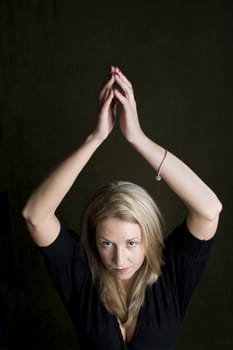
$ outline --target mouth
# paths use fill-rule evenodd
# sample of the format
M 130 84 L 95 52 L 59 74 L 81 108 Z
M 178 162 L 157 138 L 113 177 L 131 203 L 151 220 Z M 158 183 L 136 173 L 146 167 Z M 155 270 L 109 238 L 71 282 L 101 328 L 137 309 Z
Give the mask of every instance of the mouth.
M 128 272 L 129 269 L 127 268 L 115 268 L 114 271 L 121 274 Z

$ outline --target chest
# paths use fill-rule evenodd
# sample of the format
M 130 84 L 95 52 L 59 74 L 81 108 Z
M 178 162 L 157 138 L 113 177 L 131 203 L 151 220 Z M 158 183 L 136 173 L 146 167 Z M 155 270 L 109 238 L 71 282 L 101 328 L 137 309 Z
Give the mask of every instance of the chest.
M 80 341 L 83 349 L 119 350 L 126 349 L 162 349 L 160 348 L 169 349 L 172 344 L 176 335 L 180 321 L 179 314 L 177 311 L 176 303 L 167 294 L 162 293 L 163 289 L 159 287 L 147 289 L 143 306 L 140 311 L 138 317 L 127 327 L 120 323 L 113 315 L 109 314 L 102 304 L 97 291 L 89 285 L 84 290 L 80 297 L 74 299 L 79 301 L 77 309 L 72 307 L 72 311 L 74 323 L 79 334 Z
M 133 337 L 134 334 L 137 326 L 137 320 L 136 318 L 130 325 L 126 327 L 118 320 L 119 327 L 123 338 L 124 342 L 129 343 Z

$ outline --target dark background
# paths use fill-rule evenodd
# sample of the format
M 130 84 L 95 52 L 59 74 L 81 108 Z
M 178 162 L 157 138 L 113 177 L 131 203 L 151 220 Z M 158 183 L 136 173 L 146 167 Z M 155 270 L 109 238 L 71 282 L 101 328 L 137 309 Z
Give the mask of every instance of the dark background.
M 0 182 L 0 277 L 0 330 L 1 348 L 38 350 L 51 349 L 61 350 L 76 349 L 76 336 L 66 312 L 50 282 L 40 254 L 30 239 L 21 215 L 22 208 L 27 198 L 34 188 L 58 162 L 81 144 L 94 122 L 99 91 L 110 64 L 118 65 L 133 82 L 141 124 L 146 134 L 176 154 L 194 169 L 216 191 L 224 207 L 218 232 L 206 269 L 199 285 L 194 294 L 185 320 L 180 329 L 175 348 L 180 350 L 231 349 L 233 344 L 232 324 L 233 320 L 232 239 L 232 145 L 233 11 L 233 1 L 175 1 L 169 0 L 136 2 L 118 1 L 33 1 L 0 1 L 1 34 L 1 75 L 0 82 L 1 96 L 0 153 L 1 159 Z M 80 213 L 90 195 L 101 185 L 113 179 L 129 180 L 140 184 L 149 190 L 161 208 L 170 229 L 182 220 L 185 214 L 184 206 L 165 185 L 155 181 L 155 174 L 125 141 L 116 127 L 111 136 L 95 154 L 60 207 L 58 215 L 62 222 L 69 227 L 79 230 Z

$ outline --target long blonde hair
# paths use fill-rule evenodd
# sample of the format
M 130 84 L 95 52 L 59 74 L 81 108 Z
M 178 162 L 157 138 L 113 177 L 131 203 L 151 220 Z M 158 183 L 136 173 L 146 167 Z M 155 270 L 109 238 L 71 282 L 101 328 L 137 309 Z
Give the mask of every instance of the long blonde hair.
M 157 206 L 149 194 L 141 187 L 132 183 L 123 181 L 115 181 L 110 183 L 98 190 L 89 203 L 83 215 L 81 229 L 81 237 L 83 245 L 86 251 L 94 282 L 99 286 L 100 297 L 103 304 L 108 311 L 113 314 L 126 326 L 130 325 L 137 316 L 143 303 L 145 291 L 147 286 L 155 282 L 159 275 L 163 261 L 162 257 L 163 241 L 163 218 Z M 95 233 L 96 227 L 99 222 L 110 217 L 115 217 L 125 221 L 132 222 L 139 224 L 146 249 L 145 259 L 141 267 L 134 275 L 128 295 L 126 295 L 119 288 L 116 280 L 104 266 L 97 251 Z

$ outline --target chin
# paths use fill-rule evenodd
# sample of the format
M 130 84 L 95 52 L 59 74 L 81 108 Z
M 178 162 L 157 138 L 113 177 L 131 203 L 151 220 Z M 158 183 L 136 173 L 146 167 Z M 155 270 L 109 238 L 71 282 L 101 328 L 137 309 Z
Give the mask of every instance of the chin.
M 113 272 L 113 276 L 119 280 L 125 281 L 130 280 L 134 275 L 134 271 L 133 273 L 131 272 L 132 273 L 127 272 L 129 273 L 126 272 L 126 273 L 121 272 L 123 273 L 119 273 Z

